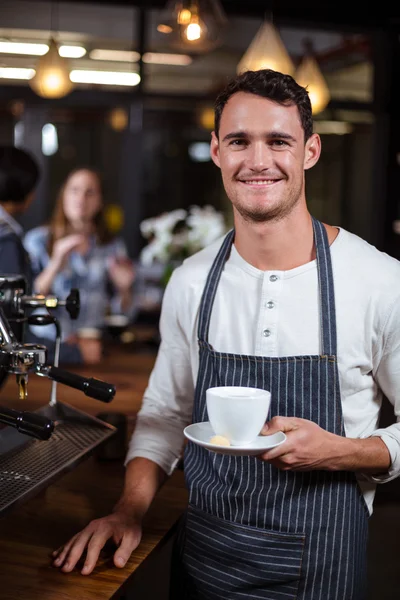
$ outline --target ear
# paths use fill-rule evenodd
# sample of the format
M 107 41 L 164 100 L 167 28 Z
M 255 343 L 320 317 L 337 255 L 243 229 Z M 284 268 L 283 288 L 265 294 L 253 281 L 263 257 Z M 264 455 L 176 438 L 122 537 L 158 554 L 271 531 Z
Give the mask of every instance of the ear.
M 213 131 L 211 135 L 210 152 L 211 157 L 216 166 L 220 168 L 219 149 L 219 141 L 214 131 Z
M 320 136 L 315 133 L 308 139 L 305 145 L 305 149 L 304 168 L 306 170 L 311 168 L 318 162 L 321 152 L 321 143 Z

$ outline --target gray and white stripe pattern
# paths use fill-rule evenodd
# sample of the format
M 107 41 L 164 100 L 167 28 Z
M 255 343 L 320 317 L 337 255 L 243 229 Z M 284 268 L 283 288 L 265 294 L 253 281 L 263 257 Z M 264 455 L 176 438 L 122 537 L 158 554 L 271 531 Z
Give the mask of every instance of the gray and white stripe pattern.
M 255 598 L 274 600 L 362 600 L 364 592 L 366 543 L 368 522 L 368 511 L 353 473 L 320 471 L 304 472 L 282 471 L 254 457 L 217 455 L 190 442 L 185 450 L 185 473 L 190 495 L 190 505 L 179 541 L 181 548 L 181 583 L 186 590 L 178 592 L 182 598 L 236 599 Z M 208 332 L 213 302 L 220 277 L 234 237 L 233 230 L 227 235 L 208 277 L 200 309 L 199 335 L 200 363 L 192 422 L 207 421 L 205 394 L 207 388 L 222 385 L 240 385 L 270 389 L 272 397 L 270 416 L 295 416 L 313 421 L 328 431 L 338 435 L 344 435 L 336 355 L 336 327 L 332 270 L 327 236 L 322 224 L 314 220 L 314 234 L 317 251 L 321 308 L 321 356 L 265 357 L 217 353 L 208 342 Z

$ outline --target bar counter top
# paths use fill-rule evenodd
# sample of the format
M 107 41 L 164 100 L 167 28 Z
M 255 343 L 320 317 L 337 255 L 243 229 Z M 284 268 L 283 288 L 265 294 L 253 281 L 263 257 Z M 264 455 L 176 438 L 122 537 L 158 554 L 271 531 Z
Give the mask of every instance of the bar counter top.
M 0 600 L 97 600 L 128 597 L 125 593 L 145 561 L 158 554 L 173 532 L 173 527 L 186 506 L 187 496 L 182 471 L 177 470 L 159 492 L 145 520 L 142 541 L 123 569 L 117 569 L 112 562 L 113 547 L 106 547 L 92 575 L 83 576 L 77 568 L 71 573 L 66 574 L 51 566 L 51 552 L 67 541 L 93 519 L 108 514 L 121 493 L 124 474 L 122 461 L 100 461 L 95 455 L 88 458 L 37 495 L 11 510 L 0 519 Z M 139 353 L 117 345 L 109 349 L 100 365 L 66 368 L 80 374 L 105 380 L 116 385 L 117 391 L 114 400 L 107 405 L 87 397 L 74 389 L 58 384 L 58 399 L 92 415 L 102 412 L 122 412 L 128 416 L 128 434 L 133 430 L 135 419 L 155 356 L 154 352 Z M 28 398 L 23 401 L 18 400 L 15 377 L 10 376 L 0 393 L 0 404 L 19 410 L 35 410 L 49 401 L 51 381 L 34 375 L 29 375 Z

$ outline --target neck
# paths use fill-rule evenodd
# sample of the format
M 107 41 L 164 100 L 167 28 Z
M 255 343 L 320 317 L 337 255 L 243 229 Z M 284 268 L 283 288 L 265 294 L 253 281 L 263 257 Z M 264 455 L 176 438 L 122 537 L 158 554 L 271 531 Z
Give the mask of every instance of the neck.
M 247 222 L 235 211 L 234 217 L 235 225 L 235 247 L 244 260 L 260 270 L 279 270 L 283 271 L 292 269 L 307 263 L 315 259 L 315 252 L 311 214 L 302 206 L 294 208 L 283 220 L 259 223 Z M 338 234 L 337 229 L 326 225 L 330 244 Z
M 84 235 L 88 235 L 92 233 L 94 229 L 91 221 L 74 221 L 76 222 L 71 222 L 71 227 L 74 233 L 79 233 Z

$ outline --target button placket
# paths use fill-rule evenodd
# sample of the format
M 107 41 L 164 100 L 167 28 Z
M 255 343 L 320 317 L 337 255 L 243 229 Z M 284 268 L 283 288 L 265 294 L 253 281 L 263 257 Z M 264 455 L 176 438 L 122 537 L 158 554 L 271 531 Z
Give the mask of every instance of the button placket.
M 263 319 L 259 322 L 260 327 L 258 336 L 261 353 L 263 355 L 275 356 L 278 348 L 277 341 L 279 317 L 279 299 L 282 287 L 282 279 L 281 274 L 270 273 L 265 273 L 263 285 Z

